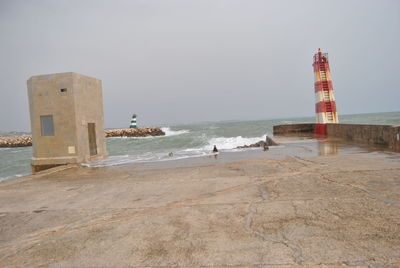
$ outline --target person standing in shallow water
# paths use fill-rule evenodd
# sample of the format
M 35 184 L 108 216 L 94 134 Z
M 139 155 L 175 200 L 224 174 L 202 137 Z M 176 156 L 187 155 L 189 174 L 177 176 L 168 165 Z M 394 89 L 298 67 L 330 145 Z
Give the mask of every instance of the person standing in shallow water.
M 218 154 L 218 150 L 215 144 L 213 150 L 213 151 L 215 159 L 217 159 Z
M 266 139 L 264 143 L 264 151 L 265 151 L 269 150 L 268 141 L 268 136 L 266 136 Z

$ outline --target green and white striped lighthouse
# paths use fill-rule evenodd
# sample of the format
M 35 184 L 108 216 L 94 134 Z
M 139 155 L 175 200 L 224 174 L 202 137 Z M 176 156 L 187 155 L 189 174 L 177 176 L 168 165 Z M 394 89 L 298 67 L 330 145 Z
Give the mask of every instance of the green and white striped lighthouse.
M 137 121 L 136 117 L 137 118 L 136 114 L 133 114 L 132 117 L 130 125 L 130 128 L 137 128 Z

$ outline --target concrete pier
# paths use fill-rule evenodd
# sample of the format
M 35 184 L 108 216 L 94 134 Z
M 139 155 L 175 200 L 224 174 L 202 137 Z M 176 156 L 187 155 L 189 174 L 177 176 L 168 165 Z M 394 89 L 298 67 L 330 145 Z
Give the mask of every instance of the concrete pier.
M 400 126 L 382 125 L 351 124 L 350 124 L 327 124 L 327 137 L 340 138 L 349 141 L 357 142 L 380 146 L 396 152 L 400 152 Z M 305 124 L 299 124 L 277 125 L 273 127 L 273 131 L 274 135 L 292 135 L 305 134 L 314 135 L 315 124 L 309 123 Z
M 400 261 L 400 160 L 397 153 L 364 153 L 306 158 L 302 157 L 289 157 L 282 160 L 264 159 L 245 160 L 233 163 L 209 163 L 201 166 L 142 170 L 134 166 L 95 168 L 73 167 L 55 172 L 34 175 L 0 184 L 0 267 L 269 267 L 325 267 L 329 268 L 358 267 L 400 267 Z

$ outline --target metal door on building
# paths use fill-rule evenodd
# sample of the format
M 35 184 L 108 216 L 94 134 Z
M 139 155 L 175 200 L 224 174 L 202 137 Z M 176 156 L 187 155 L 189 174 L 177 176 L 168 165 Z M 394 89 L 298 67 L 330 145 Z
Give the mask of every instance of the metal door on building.
M 95 123 L 88 123 L 88 132 L 89 146 L 90 154 L 91 156 L 96 155 L 97 155 L 97 151 L 96 136 L 96 132 Z

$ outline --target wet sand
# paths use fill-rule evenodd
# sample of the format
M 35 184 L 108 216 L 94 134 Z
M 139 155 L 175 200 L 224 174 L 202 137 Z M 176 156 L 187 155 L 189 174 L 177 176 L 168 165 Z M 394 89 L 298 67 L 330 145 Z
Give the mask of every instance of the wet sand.
M 400 154 L 376 151 L 336 141 L 294 140 L 282 138 L 286 144 L 266 152 L 257 150 L 220 154 L 216 157 L 100 168 L 70 167 L 0 183 L 0 267 L 213 267 L 400 267 Z

